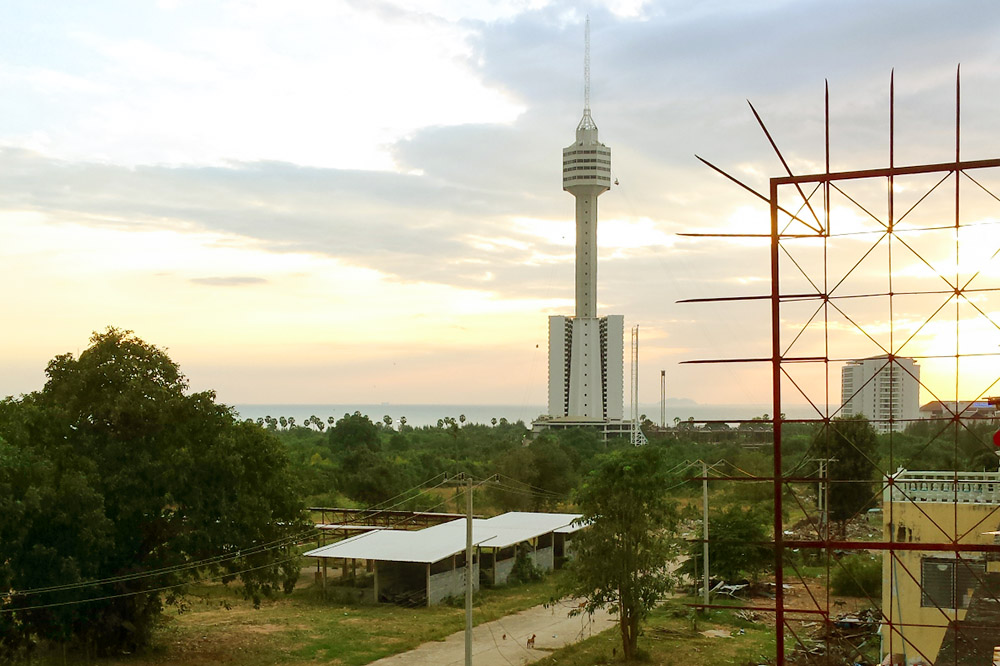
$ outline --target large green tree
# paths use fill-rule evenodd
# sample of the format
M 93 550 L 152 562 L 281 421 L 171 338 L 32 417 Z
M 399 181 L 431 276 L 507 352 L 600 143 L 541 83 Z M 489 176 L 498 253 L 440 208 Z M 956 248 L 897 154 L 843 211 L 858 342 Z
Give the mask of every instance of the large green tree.
M 774 566 L 773 546 L 769 546 L 771 513 L 769 507 L 761 504 L 745 506 L 738 502 L 721 508 L 712 508 L 709 520 L 709 552 L 710 576 L 730 582 L 738 581 L 744 576 L 757 583 L 762 573 Z M 703 576 L 703 541 L 693 541 L 687 548 L 688 559 L 682 569 L 696 580 Z M 703 539 L 703 525 L 698 531 L 698 538 Z
M 281 443 L 257 425 L 236 420 L 231 409 L 216 403 L 212 392 L 190 393 L 178 366 L 162 350 L 126 331 L 110 328 L 92 337 L 90 346 L 75 359 L 70 353 L 56 357 L 47 366 L 43 390 L 0 402 L 0 658 L 39 640 L 75 641 L 103 653 L 131 651 L 148 644 L 155 618 L 188 582 L 208 575 L 241 581 L 247 595 L 255 598 L 292 585 L 298 573 L 292 535 L 304 526 L 301 504 L 294 492 Z
M 840 522 L 842 533 L 846 527 L 846 522 L 873 504 L 876 498 L 874 479 L 880 474 L 877 465 L 877 433 L 864 416 L 833 419 L 817 433 L 817 450 L 822 451 L 823 457 L 831 460 L 828 467 L 829 483 L 829 520 Z
M 588 613 L 606 605 L 617 613 L 625 659 L 630 661 L 636 654 L 640 623 L 673 586 L 668 564 L 676 553 L 674 533 L 678 515 L 674 503 L 665 496 L 664 489 L 669 483 L 662 451 L 656 446 L 618 449 L 601 457 L 578 491 L 577 502 L 587 527 L 577 537 L 573 574 L 575 593 L 587 599 L 584 608 Z

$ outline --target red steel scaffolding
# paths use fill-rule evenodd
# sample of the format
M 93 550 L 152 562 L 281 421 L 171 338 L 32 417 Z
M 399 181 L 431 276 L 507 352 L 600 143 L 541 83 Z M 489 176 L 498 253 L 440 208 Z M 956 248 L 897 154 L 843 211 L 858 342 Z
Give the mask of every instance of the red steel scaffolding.
M 689 299 L 682 303 L 730 303 L 753 300 L 770 307 L 770 350 L 757 356 L 689 360 L 693 364 L 769 364 L 772 393 L 773 467 L 770 475 L 740 479 L 770 485 L 773 492 L 774 604 L 757 608 L 776 615 L 776 663 L 841 663 L 803 634 L 804 622 L 834 623 L 838 610 L 831 611 L 830 573 L 843 568 L 843 553 L 882 553 L 885 594 L 868 598 L 880 616 L 881 652 L 887 663 L 990 664 L 994 644 L 1000 645 L 1000 540 L 982 536 L 1000 530 L 1000 476 L 996 472 L 995 444 L 982 427 L 974 427 L 969 409 L 1000 391 L 1000 159 L 963 161 L 961 153 L 961 75 L 956 75 L 953 159 L 934 164 L 896 165 L 894 83 L 890 78 L 888 167 L 831 172 L 829 90 L 825 92 L 825 168 L 822 173 L 795 175 L 757 111 L 750 107 L 785 172 L 769 179 L 769 192 L 761 193 L 701 157 L 701 161 L 767 204 L 771 216 L 768 233 L 684 234 L 723 240 L 755 238 L 769 245 L 770 293 Z M 866 479 L 818 478 L 802 472 L 805 462 L 828 459 L 823 438 L 793 460 L 783 459 L 783 429 L 794 423 L 812 423 L 820 433 L 835 429 L 845 401 L 866 387 L 851 385 L 852 396 L 841 395 L 840 367 L 861 358 L 876 359 L 895 381 L 915 381 L 923 394 L 940 403 L 940 415 L 925 419 L 919 433 L 893 409 L 868 419 L 888 438 L 888 455 L 877 456 L 856 446 L 852 454 L 867 468 Z M 820 513 L 821 490 L 814 506 L 801 489 L 821 483 L 832 493 L 863 480 L 878 489 L 864 506 L 883 505 L 882 537 L 871 541 L 838 536 Z M 802 552 L 823 565 L 825 580 L 818 586 L 801 573 Z M 807 537 L 790 531 L 784 514 L 788 508 L 806 516 L 811 527 Z M 808 405 L 810 417 L 791 419 L 784 415 L 790 405 Z M 991 473 L 962 468 L 970 459 L 992 461 Z M 915 584 L 921 590 L 905 610 L 900 591 Z M 936 653 L 926 647 L 927 631 L 943 637 Z M 910 361 L 934 370 L 921 379 Z M 939 461 L 929 472 L 916 472 L 931 459 Z M 912 535 L 917 523 L 925 525 L 919 540 Z M 971 522 L 961 516 L 972 508 L 978 512 Z M 806 588 L 791 601 L 787 590 Z

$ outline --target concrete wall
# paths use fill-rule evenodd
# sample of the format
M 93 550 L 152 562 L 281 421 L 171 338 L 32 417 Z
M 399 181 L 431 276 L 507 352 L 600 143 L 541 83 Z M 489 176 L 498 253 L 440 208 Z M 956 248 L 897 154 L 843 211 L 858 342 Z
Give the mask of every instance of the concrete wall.
M 466 570 L 464 566 L 455 569 L 431 575 L 428 593 L 428 604 L 433 605 L 439 603 L 449 596 L 464 597 L 465 591 L 465 576 Z M 479 587 L 479 566 L 478 562 L 473 565 L 473 590 L 477 591 Z
M 495 572 L 494 585 L 502 585 L 506 584 L 515 562 L 515 557 L 502 560 L 498 560 L 495 566 Z
M 531 553 L 530 556 L 536 567 L 542 571 L 552 571 L 554 568 L 554 549 L 550 545 L 550 547 L 539 549 Z

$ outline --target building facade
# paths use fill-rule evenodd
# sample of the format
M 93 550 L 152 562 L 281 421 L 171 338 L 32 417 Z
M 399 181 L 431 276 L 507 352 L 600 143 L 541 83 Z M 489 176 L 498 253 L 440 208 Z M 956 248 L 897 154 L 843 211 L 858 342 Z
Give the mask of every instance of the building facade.
M 892 664 L 991 665 L 994 646 L 1000 645 L 1000 498 L 1000 472 L 898 471 L 884 490 L 883 503 L 884 540 L 898 543 L 898 550 L 883 555 L 882 612 L 881 642 L 883 655 L 892 655 Z M 918 549 L 921 543 L 927 544 L 927 550 Z
M 903 431 L 910 422 L 920 418 L 919 389 L 919 366 L 913 359 L 884 356 L 848 361 L 842 368 L 842 403 L 841 416 L 865 416 L 878 432 Z

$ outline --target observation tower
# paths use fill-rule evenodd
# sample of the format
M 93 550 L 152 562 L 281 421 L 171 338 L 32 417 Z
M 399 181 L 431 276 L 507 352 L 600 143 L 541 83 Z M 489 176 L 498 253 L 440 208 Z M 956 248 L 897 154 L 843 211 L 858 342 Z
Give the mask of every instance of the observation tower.
M 550 316 L 549 323 L 548 417 L 535 424 L 544 428 L 601 425 L 605 433 L 628 433 L 631 425 L 623 422 L 623 315 L 597 316 L 597 258 L 598 197 L 611 187 L 611 149 L 599 141 L 598 130 L 590 111 L 590 34 L 588 17 L 585 30 L 584 87 L 584 114 L 576 129 L 576 140 L 563 150 L 563 189 L 574 196 L 576 229 L 575 282 L 575 316 Z

